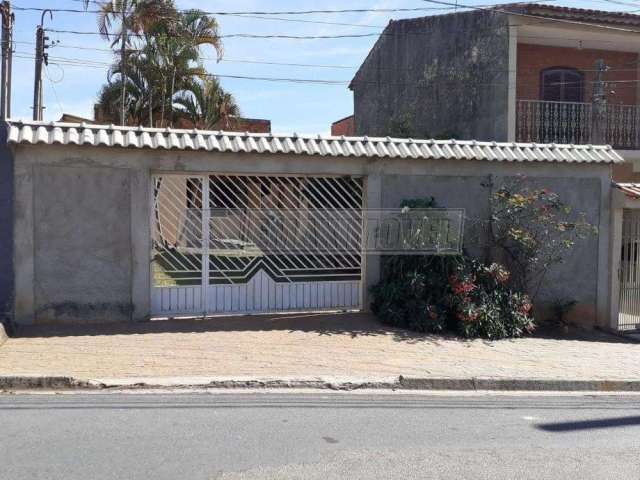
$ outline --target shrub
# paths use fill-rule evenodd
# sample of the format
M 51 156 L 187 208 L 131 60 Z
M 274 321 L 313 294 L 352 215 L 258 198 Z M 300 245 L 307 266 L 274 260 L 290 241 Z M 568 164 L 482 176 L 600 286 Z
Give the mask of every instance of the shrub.
M 494 339 L 520 336 L 533 330 L 534 326 L 529 298 L 524 294 L 511 291 L 508 286 L 509 273 L 499 264 L 486 265 L 464 256 L 435 257 L 425 256 L 395 256 L 384 259 L 382 281 L 372 288 L 373 297 L 372 310 L 382 321 L 394 326 L 426 333 L 436 333 L 449 330 L 468 338 L 480 337 Z
M 455 316 L 455 323 L 458 333 L 469 338 L 479 337 L 493 339 L 512 337 L 518 337 L 533 331 L 534 323 L 531 315 L 532 303 L 526 294 L 509 290 L 508 283 L 510 274 L 504 267 L 496 263 L 487 266 L 475 260 L 468 260 L 458 265 L 458 270 L 449 277 L 450 294 L 446 301 L 449 306 L 451 314 Z
M 441 302 L 450 292 L 446 280 L 455 268 L 456 257 L 429 257 L 407 255 L 387 257 L 383 259 L 383 267 L 382 280 L 371 289 L 374 299 L 371 306 L 373 312 L 384 322 L 394 326 L 427 333 L 434 333 L 443 331 L 447 326 L 448 312 Z

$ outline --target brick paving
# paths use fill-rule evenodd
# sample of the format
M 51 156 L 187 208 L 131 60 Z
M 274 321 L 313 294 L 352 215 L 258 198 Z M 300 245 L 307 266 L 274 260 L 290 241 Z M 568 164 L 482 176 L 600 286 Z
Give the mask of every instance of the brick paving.
M 69 326 L 42 326 L 23 329 L 21 338 L 10 338 L 0 348 L 0 375 L 62 375 L 85 379 L 172 376 L 201 376 L 275 378 L 344 377 L 375 379 L 401 375 L 462 378 L 478 376 L 513 378 L 574 379 L 640 379 L 640 344 L 623 341 L 605 334 L 593 334 L 582 340 L 530 338 L 489 342 L 480 340 L 466 341 L 450 337 L 411 334 L 382 326 L 375 318 L 364 314 L 320 315 L 302 314 L 283 316 L 264 316 L 152 322 L 140 324 L 117 324 L 87 327 Z

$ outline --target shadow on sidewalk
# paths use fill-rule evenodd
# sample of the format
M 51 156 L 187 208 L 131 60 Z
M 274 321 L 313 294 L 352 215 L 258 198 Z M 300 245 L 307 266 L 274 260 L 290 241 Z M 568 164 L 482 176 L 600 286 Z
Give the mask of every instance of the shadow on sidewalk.
M 114 323 L 83 325 L 40 325 L 20 327 L 17 336 L 24 338 L 40 338 L 121 335 L 141 335 L 175 333 L 224 332 L 249 332 L 274 331 L 315 333 L 319 335 L 348 335 L 352 337 L 387 335 L 392 336 L 394 340 L 411 343 L 426 342 L 438 344 L 443 340 L 457 340 L 454 336 L 433 335 L 423 334 L 396 329 L 382 324 L 373 314 L 359 313 L 302 313 L 298 314 L 284 314 L 173 319 L 131 323 Z

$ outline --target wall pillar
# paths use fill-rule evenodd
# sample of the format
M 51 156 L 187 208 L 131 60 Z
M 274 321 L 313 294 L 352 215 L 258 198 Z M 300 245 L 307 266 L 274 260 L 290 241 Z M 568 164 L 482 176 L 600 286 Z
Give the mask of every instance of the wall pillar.
M 13 207 L 14 185 L 14 166 L 13 152 L 6 144 L 6 128 L 0 134 L 0 142 L 4 145 L 0 149 L 0 323 L 7 320 L 13 320 L 14 306 L 14 296 L 13 231 L 14 211 Z
M 151 243 L 151 204 L 152 200 L 151 181 L 151 175 L 148 169 L 131 170 L 131 298 L 132 306 L 131 321 L 144 321 L 150 319 L 151 311 L 150 296 L 151 292 L 150 277 Z
M 610 265 L 609 277 L 610 281 L 610 304 L 609 317 L 607 327 L 612 330 L 617 330 L 619 318 L 619 296 L 620 286 L 619 277 L 622 243 L 622 236 L 624 205 L 624 194 L 617 189 L 612 189 L 611 218 Z
M 13 211 L 14 219 L 13 252 L 14 278 L 14 321 L 19 325 L 27 325 L 35 323 L 35 290 L 34 230 L 33 166 L 27 162 L 14 162 L 14 200 Z
M 370 293 L 370 288 L 374 285 L 379 282 L 381 271 L 381 257 L 377 254 L 364 255 L 363 309 L 370 312 L 370 306 L 372 299 Z M 365 183 L 365 209 L 378 209 L 382 208 L 382 176 L 380 167 L 377 171 L 366 176 Z

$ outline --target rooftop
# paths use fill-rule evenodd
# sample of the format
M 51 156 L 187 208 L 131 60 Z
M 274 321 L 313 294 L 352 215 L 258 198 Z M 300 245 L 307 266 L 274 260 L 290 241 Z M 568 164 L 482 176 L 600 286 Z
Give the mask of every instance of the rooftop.
M 450 159 L 527 162 L 531 161 L 585 163 L 620 163 L 624 160 L 609 146 L 487 142 L 448 140 L 424 140 L 384 137 L 309 136 L 267 134 L 175 129 L 164 128 L 124 127 L 83 123 L 37 122 L 7 121 L 7 142 L 11 144 L 30 145 L 34 144 L 96 146 L 143 149 L 186 150 L 218 152 L 311 155 L 347 157 L 366 157 L 432 159 Z

